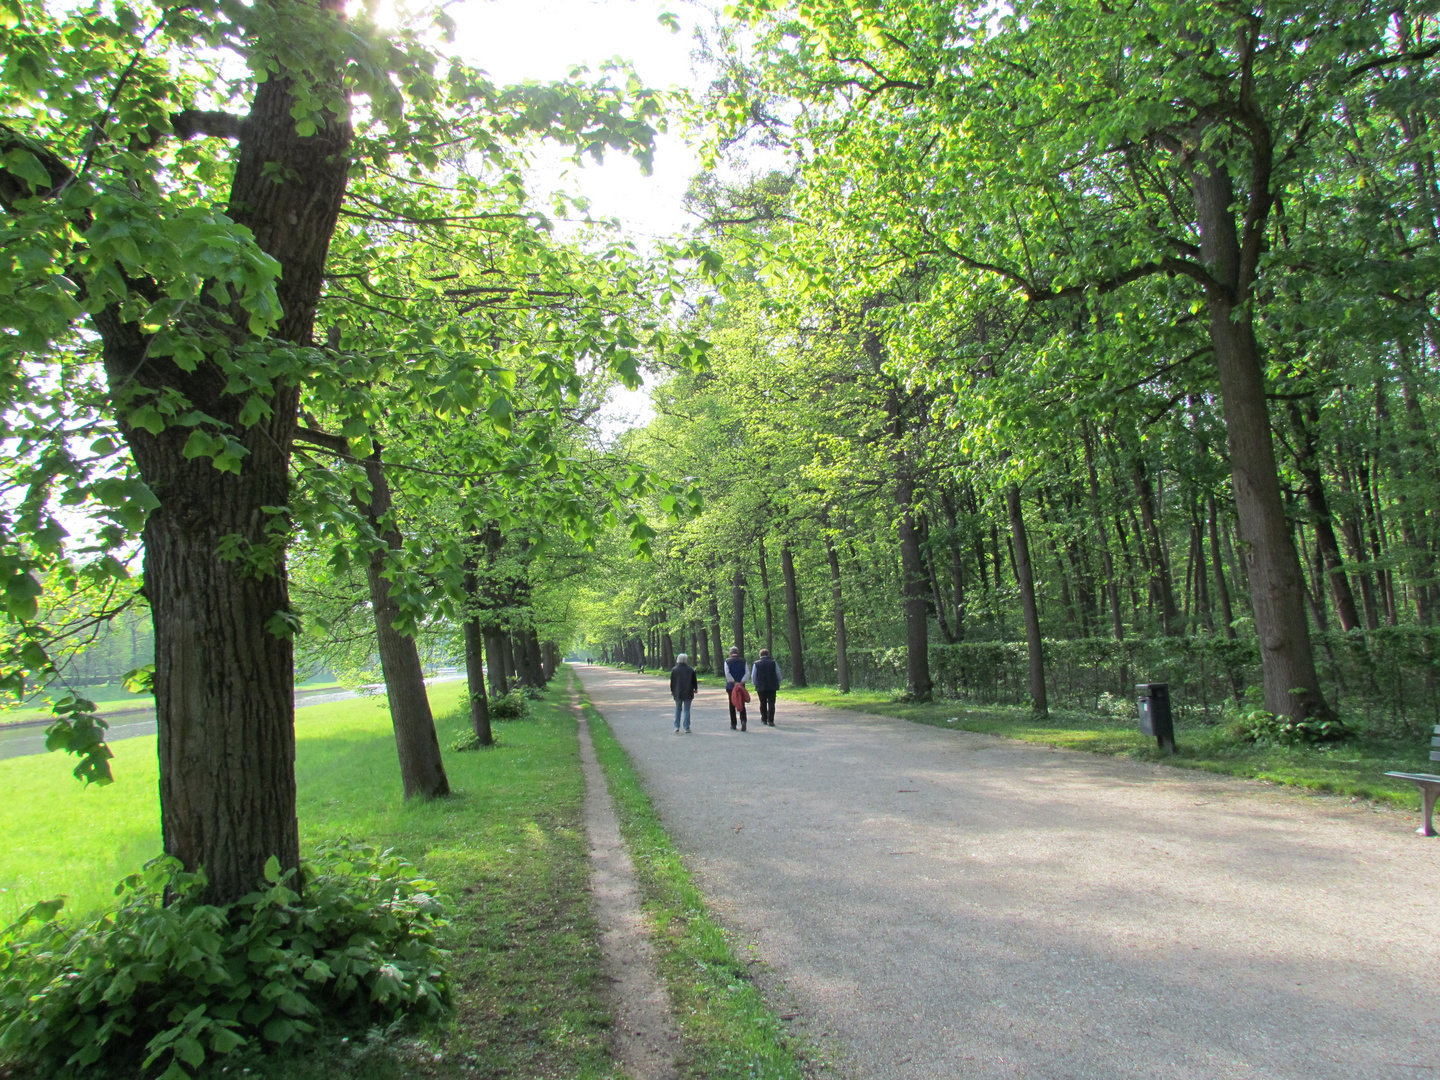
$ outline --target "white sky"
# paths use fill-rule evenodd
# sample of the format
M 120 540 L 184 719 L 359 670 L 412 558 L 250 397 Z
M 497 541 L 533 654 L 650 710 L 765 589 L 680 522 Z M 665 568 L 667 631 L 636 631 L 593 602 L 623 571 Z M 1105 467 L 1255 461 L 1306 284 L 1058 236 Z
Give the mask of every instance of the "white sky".
M 488 72 L 497 83 L 565 79 L 576 66 L 586 66 L 597 76 L 604 62 L 618 57 L 630 62 L 645 85 L 659 89 L 694 86 L 691 56 L 695 23 L 710 16 L 705 9 L 682 0 L 462 0 L 446 8 L 458 27 L 454 49 L 467 60 Z M 581 193 L 591 200 L 593 215 L 618 218 L 642 246 L 647 238 L 677 234 L 690 220 L 680 205 L 690 180 L 700 167 L 697 156 L 674 130 L 659 137 L 652 175 L 644 176 L 637 164 L 624 155 L 609 154 L 602 166 L 591 163 L 538 177 L 538 186 L 561 186 Z M 651 417 L 648 387 L 634 392 L 616 389 L 602 426 L 612 433 Z M 674 33 L 659 22 L 660 14 L 673 13 L 682 28 Z

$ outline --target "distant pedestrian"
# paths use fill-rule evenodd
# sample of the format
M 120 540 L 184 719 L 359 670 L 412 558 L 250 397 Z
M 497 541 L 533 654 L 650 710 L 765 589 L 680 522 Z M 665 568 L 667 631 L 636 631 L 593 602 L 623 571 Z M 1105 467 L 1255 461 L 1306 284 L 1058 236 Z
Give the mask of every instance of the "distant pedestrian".
M 696 673 L 688 664 L 688 655 L 682 653 L 677 656 L 677 662 L 670 674 L 670 688 L 675 704 L 675 713 L 674 730 L 676 734 L 681 733 L 683 720 L 683 731 L 688 735 L 691 731 L 691 706 L 698 689 L 698 679 Z
M 780 672 L 777 664 L 771 656 L 769 649 L 761 649 L 759 656 L 753 668 L 752 675 L 756 695 L 759 699 L 760 717 L 763 725 L 775 726 L 774 714 L 776 697 L 780 684 Z
M 725 688 L 730 710 L 731 728 L 735 731 L 738 719 L 739 731 L 745 731 L 747 718 L 744 705 L 749 699 L 748 691 L 744 691 L 744 684 L 750 680 L 750 673 L 740 653 L 740 648 L 731 646 L 728 659 L 724 662 Z M 743 693 L 738 694 L 734 691 L 738 685 Z

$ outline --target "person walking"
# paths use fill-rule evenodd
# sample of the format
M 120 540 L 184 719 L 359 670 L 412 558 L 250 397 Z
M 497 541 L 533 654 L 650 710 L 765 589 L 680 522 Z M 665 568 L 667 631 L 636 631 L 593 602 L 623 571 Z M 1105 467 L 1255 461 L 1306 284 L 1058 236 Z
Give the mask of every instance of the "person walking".
M 769 649 L 761 649 L 759 657 L 753 667 L 752 676 L 756 695 L 759 701 L 760 715 L 762 725 L 775 726 L 774 714 L 776 697 L 780 684 L 780 674 L 778 665 L 771 656 Z
M 685 734 L 691 733 L 691 706 L 698 689 L 698 679 L 696 673 L 688 664 L 688 655 L 683 653 L 677 656 L 677 662 L 670 674 L 670 688 L 675 704 L 674 730 L 676 734 L 681 734 L 683 721 L 683 730 Z
M 729 703 L 731 726 L 732 730 L 736 730 L 738 718 L 740 732 L 746 730 L 746 718 L 745 702 L 749 700 L 749 693 L 743 688 L 750 678 L 750 673 L 737 647 L 732 646 L 727 659 L 724 664 L 725 686 L 726 695 Z M 740 687 L 740 693 L 736 693 L 736 686 Z

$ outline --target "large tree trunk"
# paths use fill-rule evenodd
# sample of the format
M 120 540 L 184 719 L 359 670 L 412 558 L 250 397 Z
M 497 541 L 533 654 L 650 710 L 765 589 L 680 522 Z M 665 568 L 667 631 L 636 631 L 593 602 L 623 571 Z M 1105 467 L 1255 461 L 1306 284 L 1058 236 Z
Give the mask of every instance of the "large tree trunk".
M 434 798 L 449 795 L 448 779 L 445 772 L 423 676 L 423 669 L 414 638 L 396 628 L 402 614 L 391 593 L 391 582 L 383 575 L 386 568 L 386 550 L 372 550 L 367 561 L 367 576 L 386 691 L 396 739 L 405 798 Z M 404 542 L 393 521 L 385 521 L 392 508 L 388 483 L 382 467 L 379 444 L 364 465 L 371 489 L 368 511 L 371 523 L 389 551 L 401 551 Z
M 836 651 L 836 668 L 838 687 L 841 694 L 850 692 L 848 661 L 848 650 L 840 568 L 837 551 L 827 535 L 825 543 L 831 579 L 835 645 Z
M 255 888 L 271 855 L 286 869 L 299 863 L 294 777 L 293 664 L 283 546 L 272 509 L 288 504 L 290 451 L 298 405 L 298 389 L 280 385 L 270 399 L 271 416 L 248 428 L 238 422 L 243 396 L 226 393 L 227 379 L 211 361 L 186 372 L 165 358 L 148 356 L 148 338 L 112 308 L 96 318 L 111 393 L 128 396 L 138 387 L 153 393 L 179 392 L 193 410 L 213 417 L 249 451 L 239 474 L 217 471 L 209 458 L 186 459 L 182 451 L 192 429 L 176 426 L 155 435 L 120 424 L 142 476 L 161 502 L 144 529 L 146 590 L 154 620 L 161 827 L 164 850 L 191 871 L 203 867 L 208 880 L 203 899 L 224 905 Z M 309 346 L 328 248 L 344 195 L 351 136 L 349 124 L 333 117 L 319 133 L 303 138 L 296 133 L 290 79 L 277 73 L 259 85 L 239 143 L 229 211 L 282 266 L 277 295 L 284 314 L 273 335 L 279 340 Z M 221 542 L 239 536 L 248 554 L 269 553 L 268 561 L 220 560 Z
M 1213 281 L 1205 287 L 1211 338 L 1220 385 L 1237 511 L 1262 662 L 1266 709 L 1296 719 L 1334 716 L 1320 690 L 1304 603 L 1304 581 L 1285 513 L 1274 452 L 1261 357 L 1255 337 L 1249 300 L 1257 256 L 1247 256 L 1244 267 L 1233 210 L 1234 194 L 1228 169 L 1214 156 L 1198 150 L 1192 172 L 1203 260 Z
M 902 588 L 906 628 L 907 654 L 907 691 L 918 701 L 930 701 L 933 690 L 928 661 L 928 618 L 927 595 L 929 584 L 912 509 L 914 492 L 913 481 L 903 471 L 896 488 L 896 501 L 900 514 L 898 533 L 901 558 Z
M 792 550 L 786 543 L 782 548 L 782 570 L 784 581 L 788 643 L 790 655 L 791 681 L 793 686 L 802 688 L 808 686 L 804 663 L 797 585 Z
M 1032 563 L 1019 486 L 1012 483 L 1007 488 L 1006 494 L 1014 553 L 1016 575 L 1020 590 L 1026 633 L 1029 674 L 1029 685 L 1032 711 L 1040 715 L 1048 715 L 1047 691 L 1043 655 L 1043 644 L 1036 600 Z
M 191 870 L 203 867 L 208 880 L 206 901 L 227 904 L 257 886 L 268 857 L 276 855 L 284 868 L 298 865 L 299 849 L 294 768 L 293 657 L 291 639 L 266 627 L 272 617 L 290 611 L 283 569 L 259 578 L 237 562 L 221 562 L 215 555 L 223 537 L 240 534 L 260 544 L 266 519 L 259 506 L 285 504 L 287 470 L 249 459 L 242 476 L 217 474 L 207 459 L 192 463 L 179 459 L 162 472 L 153 446 L 142 469 L 152 485 L 168 472 L 164 499 L 145 527 L 145 589 L 153 610 L 161 820 L 164 850 Z M 206 505 L 217 492 L 219 505 Z

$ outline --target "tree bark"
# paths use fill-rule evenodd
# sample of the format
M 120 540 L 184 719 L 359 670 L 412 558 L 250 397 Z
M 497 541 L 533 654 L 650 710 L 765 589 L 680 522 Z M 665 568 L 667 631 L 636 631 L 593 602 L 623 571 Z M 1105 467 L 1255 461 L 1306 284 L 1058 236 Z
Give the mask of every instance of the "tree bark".
M 1043 653 L 1043 644 L 1036 600 L 1031 556 L 1024 519 L 1019 486 L 1013 483 L 1007 487 L 1007 498 L 1017 580 L 1020 589 L 1026 633 L 1031 704 L 1032 711 L 1039 715 L 1049 715 Z
M 716 598 L 712 595 L 709 603 L 711 623 L 712 651 L 712 657 L 714 668 L 714 673 L 719 676 L 723 671 L 725 652 L 721 639 L 719 610 Z
M 485 655 L 488 661 L 490 696 L 500 698 L 509 693 L 502 652 L 501 635 L 499 631 L 487 623 L 482 632 L 484 640 Z
M 785 597 L 788 643 L 790 652 L 791 682 L 794 687 L 807 687 L 808 683 L 805 669 L 797 588 L 792 549 L 786 543 L 781 550 Z
M 744 631 L 745 581 L 743 570 L 737 567 L 734 573 L 732 589 L 732 645 L 740 650 L 742 657 L 746 654 Z
M 948 492 L 941 492 L 941 502 L 946 514 L 948 530 L 947 535 L 947 543 L 950 559 L 951 582 L 955 620 L 954 636 L 957 641 L 963 640 L 965 635 L 966 610 L 963 566 L 955 501 Z M 983 562 L 981 568 L 981 579 L 983 583 Z
M 774 657 L 773 624 L 773 613 L 766 555 L 763 536 L 758 542 L 758 553 L 763 595 L 763 606 L 765 622 L 765 647 Z
M 1208 529 L 1215 586 L 1227 638 L 1235 641 L 1237 637 L 1230 595 L 1224 572 L 1222 552 L 1217 522 L 1217 508 L 1213 493 L 1207 493 Z
M 1266 398 L 1264 372 L 1249 303 L 1258 254 L 1242 253 L 1233 210 L 1234 192 L 1228 168 L 1215 156 L 1197 149 L 1191 168 L 1203 259 L 1211 279 L 1205 287 L 1211 341 L 1220 383 L 1236 504 L 1261 654 L 1266 709 L 1299 720 L 1309 716 L 1334 716 L 1320 690 L 1304 603 L 1304 585 L 1298 558 L 1285 516 Z M 1253 169 L 1269 171 L 1269 160 L 1258 160 Z
M 522 672 L 526 683 L 538 690 L 545 689 L 547 682 L 543 669 L 540 644 L 537 630 L 532 626 L 527 626 L 520 631 L 518 638 L 523 650 Z
M 839 690 L 842 694 L 850 692 L 848 662 L 848 649 L 840 567 L 837 551 L 827 535 L 825 542 L 831 579 L 837 680 Z
M 515 686 L 519 685 L 518 673 L 515 660 L 513 638 L 511 633 L 502 630 L 498 632 L 499 642 L 499 654 L 503 671 L 502 682 L 508 685 Z
M 1112 635 L 1116 641 L 1124 640 L 1124 627 L 1120 607 L 1119 589 L 1115 569 L 1113 555 L 1110 549 L 1103 515 L 1101 493 L 1095 464 L 1092 437 L 1088 424 L 1083 424 L 1082 430 L 1091 506 L 1102 562 L 1106 593 L 1111 611 Z
M 154 620 L 161 832 L 164 849 L 191 871 L 203 867 L 209 882 L 202 896 L 208 903 L 227 904 L 255 888 L 271 855 L 286 869 L 299 864 L 294 772 L 293 659 L 281 516 L 268 509 L 288 504 L 290 449 L 298 410 L 298 388 L 282 384 L 270 397 L 271 416 L 247 428 L 238 422 L 244 397 L 227 393 L 227 377 L 210 360 L 187 372 L 165 358 L 148 356 L 149 337 L 111 308 L 95 317 L 112 394 L 179 392 L 191 408 L 213 417 L 249 451 L 239 474 L 217 471 L 209 458 L 186 459 L 182 451 L 192 429 L 176 426 L 155 435 L 120 424 L 141 475 L 161 502 L 144 529 L 146 593 Z M 345 192 L 351 137 L 349 124 L 332 116 L 317 135 L 301 138 L 294 127 L 292 81 L 278 72 L 259 86 L 239 139 L 229 212 L 282 267 L 277 289 L 283 314 L 273 340 L 310 345 L 327 251 Z M 225 539 L 239 536 L 255 560 L 223 561 L 216 556 Z
M 902 468 L 896 489 L 896 503 L 900 513 L 898 532 L 901 559 L 902 593 L 906 627 L 907 655 L 907 691 L 916 701 L 929 701 L 933 692 L 928 660 L 928 613 L 927 602 L 928 580 L 913 514 L 914 483 Z
M 485 666 L 482 648 L 484 636 L 478 619 L 471 618 L 464 622 L 465 652 L 470 721 L 476 741 L 479 745 L 488 746 L 494 743 L 485 684 Z
M 449 788 L 426 690 L 421 662 L 414 638 L 395 628 L 401 617 L 399 606 L 391 595 L 391 583 L 385 576 L 386 550 L 372 550 L 367 561 L 367 577 L 377 633 L 377 642 L 397 745 L 405 799 L 448 796 Z M 378 443 L 364 466 L 371 490 L 367 512 L 371 524 L 388 551 L 401 551 L 404 541 L 391 517 L 392 505 L 388 483 L 381 460 L 381 449 Z
M 1158 528 L 1158 516 L 1153 485 L 1145 468 L 1143 459 L 1137 453 L 1134 459 L 1134 479 L 1152 571 L 1155 595 L 1160 607 L 1162 633 L 1166 636 L 1177 636 L 1183 633 L 1184 621 L 1177 609 L 1170 570 Z
M 1315 430 L 1320 414 L 1312 399 L 1304 410 L 1296 401 L 1289 402 L 1291 419 L 1297 442 L 1296 463 L 1304 483 L 1303 492 L 1314 522 L 1317 548 L 1343 630 L 1347 632 L 1360 627 L 1360 618 L 1351 585 L 1343 567 L 1343 558 L 1334 528 L 1316 447 Z

